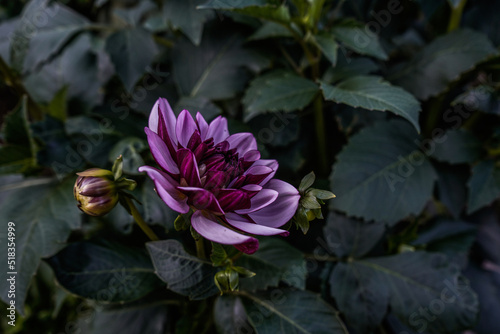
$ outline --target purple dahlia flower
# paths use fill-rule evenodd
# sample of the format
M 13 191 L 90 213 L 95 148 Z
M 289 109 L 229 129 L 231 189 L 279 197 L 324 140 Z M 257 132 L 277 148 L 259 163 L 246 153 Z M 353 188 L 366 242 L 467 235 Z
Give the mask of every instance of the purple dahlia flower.
M 249 254 L 254 253 L 258 248 L 258 240 L 250 235 L 288 235 L 288 231 L 277 229 L 292 218 L 298 206 L 300 195 L 292 185 L 277 179 L 273 179 L 278 167 L 277 161 L 261 159 L 254 136 L 249 133 L 240 133 L 229 135 L 226 118 L 220 116 L 208 124 L 198 112 L 195 121 L 186 109 L 176 118 L 166 99 L 161 98 L 155 103 L 149 118 L 149 126 L 145 128 L 151 151 L 160 169 L 148 166 L 141 166 L 138 171 L 145 172 L 154 181 L 157 193 L 168 206 L 179 213 L 188 213 L 192 207 L 191 225 L 201 236 L 216 243 L 233 245 L 238 249 Z

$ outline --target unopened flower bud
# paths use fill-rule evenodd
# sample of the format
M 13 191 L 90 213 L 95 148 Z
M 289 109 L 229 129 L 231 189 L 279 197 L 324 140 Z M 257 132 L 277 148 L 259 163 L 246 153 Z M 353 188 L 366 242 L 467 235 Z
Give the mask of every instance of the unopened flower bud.
M 119 198 L 117 188 L 111 172 L 101 169 L 93 168 L 77 174 L 79 175 L 74 186 L 74 196 L 78 203 L 78 208 L 86 214 L 94 216 L 101 216 L 106 214 L 112 210 L 117 203 Z

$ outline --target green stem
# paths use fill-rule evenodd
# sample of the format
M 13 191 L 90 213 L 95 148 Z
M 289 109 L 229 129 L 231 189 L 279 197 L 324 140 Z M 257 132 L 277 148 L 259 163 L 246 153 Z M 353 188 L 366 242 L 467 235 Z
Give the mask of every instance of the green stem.
M 204 239 L 201 237 L 200 237 L 194 242 L 196 242 L 196 246 L 197 256 L 202 259 L 207 259 L 205 251 L 204 243 Z
M 319 159 L 319 169 L 318 173 L 325 177 L 328 172 L 327 145 L 326 142 L 326 136 L 324 119 L 323 110 L 323 103 L 322 96 L 318 95 L 313 102 L 314 115 L 315 121 L 315 128 Z
M 128 206 L 133 217 L 139 226 L 143 231 L 149 238 L 149 239 L 153 241 L 157 241 L 160 240 L 155 233 L 154 233 L 143 219 L 136 207 L 130 198 L 126 196 L 124 196 L 126 202 Z
M 458 5 L 454 7 L 450 4 L 451 8 L 451 12 L 450 19 L 449 19 L 447 31 L 451 32 L 455 30 L 459 27 L 462 16 L 463 11 L 466 4 L 467 0 L 461 0 Z

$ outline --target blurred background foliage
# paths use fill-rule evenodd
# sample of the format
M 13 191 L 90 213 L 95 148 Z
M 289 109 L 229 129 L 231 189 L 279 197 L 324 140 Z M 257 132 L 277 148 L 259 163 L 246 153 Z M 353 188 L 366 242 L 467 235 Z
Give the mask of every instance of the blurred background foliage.
M 500 55 L 499 1 L 433 0 L 249 0 L 245 1 L 147 0 L 1 1 L 0 7 L 0 222 L 16 222 L 17 267 L 16 304 L 19 314 L 14 328 L 2 314 L 1 322 L 4 333 L 278 333 L 458 333 L 468 329 L 476 333 L 494 333 L 500 326 L 500 207 Z M 314 169 L 317 176 L 315 187 L 332 190 L 337 196 L 322 221 L 312 221 L 307 236 L 295 228 L 287 239 L 267 238 L 254 256 L 242 256 L 236 263 L 257 273 L 257 277 L 241 279 L 240 293 L 218 296 L 212 279 L 215 268 L 195 260 L 191 236 L 174 231 L 175 214 L 156 196 L 151 182 L 136 171 L 142 164 L 153 164 L 143 129 L 156 98 L 166 97 L 177 114 L 184 108 L 210 119 L 222 114 L 229 119 L 230 132 L 247 131 L 254 133 L 263 157 L 279 160 L 278 177 L 298 185 L 302 176 Z M 143 246 L 147 240 L 120 206 L 102 219 L 80 215 L 71 194 L 76 172 L 89 167 L 109 168 L 120 153 L 124 158 L 124 172 L 140 183 L 134 194 L 141 201 L 144 218 L 165 241 L 163 250 Z M 3 303 L 9 303 L 6 270 L 0 269 L 0 295 Z M 7 232 L 2 227 L 0 253 L 7 254 Z

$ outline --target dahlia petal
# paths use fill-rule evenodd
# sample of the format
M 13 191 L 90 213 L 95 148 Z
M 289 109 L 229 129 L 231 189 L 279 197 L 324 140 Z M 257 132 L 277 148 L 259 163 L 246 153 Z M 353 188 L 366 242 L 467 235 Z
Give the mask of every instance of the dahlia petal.
M 195 211 L 191 218 L 191 225 L 199 234 L 208 240 L 221 244 L 234 245 L 239 249 L 249 254 L 254 253 L 258 247 L 258 240 L 252 237 L 241 234 L 223 226 L 217 222 L 215 216 L 201 211 Z
M 222 208 L 226 211 L 233 211 L 237 209 L 247 209 L 251 207 L 250 195 L 245 191 L 238 189 L 219 189 L 217 196 L 218 201 Z
M 256 224 L 241 216 L 237 214 L 233 213 L 225 213 L 225 218 L 229 224 L 238 229 L 251 234 L 268 236 L 273 235 L 277 235 L 288 236 L 289 232 L 285 230 L 270 227 Z
M 248 152 L 252 150 L 257 150 L 257 144 L 254 136 L 250 133 L 237 133 L 227 137 L 226 141 L 230 144 L 230 149 L 235 149 L 239 156 L 244 156 Z
M 278 227 L 283 225 L 291 219 L 295 213 L 299 204 L 300 196 L 296 188 L 289 184 L 281 180 L 273 179 L 266 184 L 265 189 L 270 189 L 275 190 L 279 193 L 278 197 L 274 202 L 259 210 L 248 214 L 250 218 L 258 224 L 273 227 Z
M 246 177 L 244 183 L 247 184 L 261 184 L 267 177 L 275 172 L 272 168 L 265 166 L 252 166 L 243 174 L 247 176 Z
M 209 138 L 206 137 L 208 130 L 208 124 L 200 112 L 197 112 L 196 117 L 196 121 L 198 125 L 198 129 L 199 129 L 202 141 L 204 141 Z
M 275 175 L 279 165 L 277 161 L 273 159 L 262 159 L 255 161 L 255 162 L 252 166 L 252 167 L 261 166 L 265 166 L 271 168 L 273 171 L 267 177 L 262 180 L 259 184 L 263 186 L 267 184 Z
M 193 152 L 187 149 L 179 149 L 177 152 L 177 158 L 179 169 L 179 171 L 181 178 L 184 178 L 189 186 L 200 187 L 201 185 L 200 177 L 197 163 L 196 158 Z
M 257 150 L 251 150 L 245 153 L 243 158 L 245 162 L 254 162 L 260 159 L 261 155 L 259 151 Z
M 250 199 L 251 205 L 250 209 L 235 210 L 236 213 L 241 214 L 247 214 L 261 209 L 266 207 L 272 203 L 276 200 L 279 194 L 276 190 L 268 189 L 263 189 Z
M 176 129 L 176 133 L 178 142 L 182 147 L 186 148 L 192 135 L 193 135 L 194 131 L 198 129 L 196 124 L 191 115 L 187 110 L 183 110 L 179 115 L 177 119 Z
M 177 145 L 177 141 L 175 128 L 177 123 L 175 115 L 172 110 L 167 100 L 163 98 L 159 98 L 154 105 L 150 114 L 149 119 L 148 126 L 152 131 L 156 133 L 164 140 L 168 137 L 175 148 Z
M 176 188 L 183 192 L 188 194 L 190 204 L 199 210 L 207 210 L 221 214 L 225 214 L 214 194 L 207 190 L 202 188 L 192 187 L 182 187 L 180 186 Z
M 145 128 L 145 131 L 152 154 L 159 166 L 168 172 L 172 174 L 179 174 L 179 169 L 177 165 L 173 159 L 167 146 L 163 140 L 154 132 L 150 128 Z
M 190 209 L 187 203 L 188 197 L 176 189 L 178 183 L 166 173 L 163 172 L 155 168 L 148 166 L 142 166 L 137 169 L 141 172 L 146 172 L 150 178 L 154 181 L 156 191 L 159 196 L 169 207 L 175 211 L 182 213 L 187 213 Z
M 206 179 L 204 187 L 206 189 L 215 189 L 222 188 L 227 182 L 229 177 L 227 173 L 223 171 L 208 171 L 206 174 Z
M 227 124 L 227 120 L 225 117 L 219 116 L 213 120 L 210 124 L 207 131 L 206 138 L 206 139 L 213 138 L 214 140 L 214 145 L 215 145 L 225 140 L 229 135 L 228 127 Z

